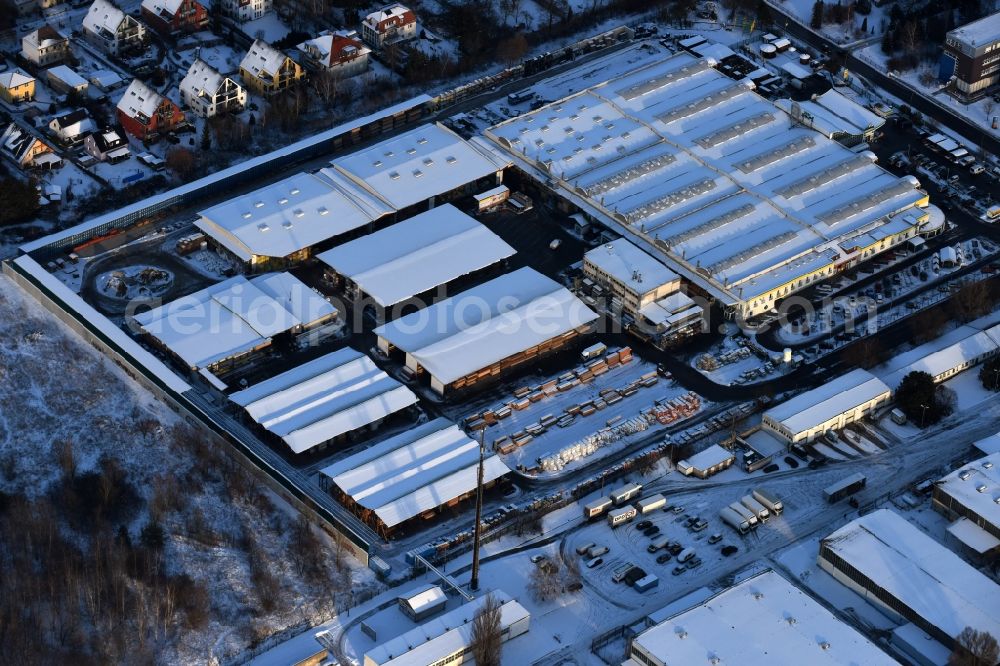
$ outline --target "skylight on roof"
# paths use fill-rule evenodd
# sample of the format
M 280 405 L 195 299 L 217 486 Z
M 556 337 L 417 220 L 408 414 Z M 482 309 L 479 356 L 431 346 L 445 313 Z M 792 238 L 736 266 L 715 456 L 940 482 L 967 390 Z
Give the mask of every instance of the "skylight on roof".
M 393 171 L 389 173 L 390 178 L 394 180 L 398 180 L 400 176 L 398 172 L 394 171 Z

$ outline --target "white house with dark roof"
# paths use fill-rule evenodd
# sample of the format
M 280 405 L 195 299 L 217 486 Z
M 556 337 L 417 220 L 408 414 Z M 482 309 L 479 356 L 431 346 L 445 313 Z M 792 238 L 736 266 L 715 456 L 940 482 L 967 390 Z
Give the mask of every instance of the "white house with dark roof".
M 84 109 L 77 109 L 70 112 L 55 116 L 50 122 L 48 127 L 52 134 L 65 144 L 76 144 L 84 141 L 87 135 L 95 130 L 95 126 L 92 120 Z
M 223 75 L 206 62 L 196 59 L 181 82 L 179 87 L 182 101 L 197 115 L 206 118 L 229 112 L 238 113 L 246 106 L 247 90 L 231 78 Z
M 95 0 L 84 18 L 82 25 L 85 39 L 106 53 L 117 56 L 143 49 L 146 36 L 146 26 L 106 0 Z
M 128 142 L 120 133 L 113 129 L 105 129 L 101 131 L 96 131 L 87 136 L 84 143 L 87 152 L 100 161 L 114 164 L 129 159 L 130 153 Z

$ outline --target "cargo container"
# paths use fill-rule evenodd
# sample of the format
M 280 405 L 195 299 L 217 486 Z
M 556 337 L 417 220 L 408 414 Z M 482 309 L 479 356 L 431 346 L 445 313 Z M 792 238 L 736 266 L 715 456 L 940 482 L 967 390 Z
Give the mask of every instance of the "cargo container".
M 602 515 L 606 512 L 613 506 L 613 502 L 610 497 L 602 497 L 589 503 L 584 506 L 584 517 L 587 519 L 593 519 Z
M 637 515 L 637 511 L 634 506 L 626 506 L 611 510 L 608 513 L 608 523 L 613 528 L 630 521 Z
M 642 485 L 632 483 L 634 484 L 628 484 L 612 492 L 609 496 L 615 505 L 620 505 L 637 498 L 641 495 Z
M 752 494 L 755 499 L 769 509 L 772 514 L 779 515 L 783 512 L 783 503 L 776 495 L 762 488 L 759 488 L 752 491 Z
M 658 493 L 642 499 L 638 500 L 636 507 L 641 514 L 646 514 L 655 510 L 660 509 L 666 505 L 666 500 L 664 496 Z
M 658 579 L 654 574 L 649 574 L 644 577 L 636 581 L 632 586 L 639 592 L 644 592 L 658 586 Z
M 867 480 L 865 476 L 860 473 L 856 473 L 824 489 L 824 495 L 829 503 L 834 503 L 859 491 L 865 487 Z

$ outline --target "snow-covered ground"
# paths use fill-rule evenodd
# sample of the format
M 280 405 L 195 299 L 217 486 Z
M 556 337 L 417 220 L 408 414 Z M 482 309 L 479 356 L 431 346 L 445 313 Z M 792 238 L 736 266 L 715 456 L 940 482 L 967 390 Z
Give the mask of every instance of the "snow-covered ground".
M 286 36 L 291 31 L 282 21 L 276 12 L 272 11 L 264 14 L 261 18 L 246 22 L 242 26 L 242 30 L 248 35 L 257 39 L 262 39 L 269 43 L 279 40 Z
M 176 509 L 167 510 L 160 519 L 168 535 L 164 552 L 173 573 L 185 572 L 208 587 L 211 609 L 209 622 L 202 630 L 184 630 L 184 637 L 162 644 L 156 660 L 163 663 L 205 663 L 214 657 L 225 660 L 247 649 L 251 642 L 304 621 L 311 625 L 332 615 L 335 599 L 305 582 L 288 556 L 290 529 L 297 513 L 274 495 L 249 482 L 244 494 L 234 495 L 229 479 L 241 476 L 231 470 L 224 473 L 225 454 L 211 450 L 199 452 L 202 436 L 184 423 L 180 417 L 139 386 L 91 346 L 82 342 L 5 277 L 0 276 L 0 443 L 4 472 L 0 477 L 0 490 L 36 498 L 47 494 L 63 473 L 55 461 L 57 445 L 70 442 L 79 472 L 93 469 L 102 455 L 116 458 L 147 503 L 125 526 L 136 541 L 140 527 L 149 520 L 148 502 L 164 484 L 173 483 L 183 500 Z M 274 611 L 264 611 L 248 574 L 248 555 L 241 545 L 248 533 L 253 536 L 271 574 L 277 578 L 280 597 Z M 332 579 L 335 590 L 354 589 L 355 595 L 374 585 L 372 573 L 348 558 L 345 568 Z

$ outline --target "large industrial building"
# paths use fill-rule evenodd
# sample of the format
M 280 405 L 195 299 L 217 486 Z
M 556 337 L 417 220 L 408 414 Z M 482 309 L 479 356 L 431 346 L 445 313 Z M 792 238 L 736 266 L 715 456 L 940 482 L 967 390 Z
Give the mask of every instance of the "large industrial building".
M 936 482 L 933 489 L 933 507 L 954 522 L 948 532 L 979 558 L 988 559 L 1000 554 L 1000 453 L 994 453 L 974 461 L 952 472 Z
M 916 236 L 926 223 L 940 225 L 944 215 L 932 205 L 914 177 L 895 177 L 874 164 L 874 154 L 854 152 L 800 122 L 754 92 L 749 80 L 735 81 L 713 68 L 713 61 L 681 52 L 490 128 L 485 133 L 500 152 L 537 182 L 541 193 L 554 189 L 565 212 L 578 212 L 629 239 L 723 305 L 730 316 L 752 317 L 773 310 L 781 299 Z
M 941 72 L 948 83 L 946 90 L 965 102 L 981 97 L 1000 80 L 1000 55 L 997 51 L 1000 46 L 1000 13 L 993 13 L 983 18 L 951 30 L 946 34 Z
M 388 354 L 398 351 L 404 354 L 406 367 L 419 376 L 426 375 L 432 389 L 442 395 L 451 390 L 470 388 L 498 377 L 506 370 L 533 360 L 560 349 L 591 331 L 597 315 L 567 289 L 531 268 L 526 267 L 494 279 L 430 306 L 424 310 L 406 315 L 375 329 L 379 349 Z
M 139 329 L 151 343 L 178 358 L 192 371 L 200 371 L 210 382 L 215 383 L 206 373 L 222 374 L 269 347 L 275 338 L 282 335 L 295 336 L 332 322 L 338 313 L 321 295 L 288 273 L 269 273 L 250 279 L 237 276 L 133 317 Z
M 347 506 L 356 510 L 362 518 L 384 533 L 390 533 L 408 521 L 418 517 L 430 518 L 443 508 L 453 506 L 472 495 L 476 489 L 480 445 L 447 419 L 439 418 L 382 441 L 325 468 L 320 473 L 329 480 L 330 489 Z M 493 451 L 488 451 L 484 463 L 484 487 L 489 487 L 511 471 Z
M 1000 637 L 1000 586 L 890 509 L 879 509 L 854 520 L 821 540 L 818 564 L 836 579 L 875 605 L 890 618 L 911 622 L 935 639 L 948 647 L 954 648 L 956 638 L 967 626 Z
M 586 280 L 599 287 L 610 297 L 609 305 L 612 312 L 621 311 L 638 323 L 643 330 L 659 337 L 679 336 L 688 333 L 701 333 L 704 327 L 704 311 L 686 294 L 680 291 L 682 279 L 662 263 L 624 238 L 620 238 L 592 249 L 584 255 L 583 272 Z
M 486 227 L 450 204 L 444 204 L 384 229 L 338 246 L 318 255 L 318 259 L 330 267 L 328 273 L 356 303 L 367 297 L 381 318 L 388 309 L 492 267 L 513 255 L 515 250 Z
M 316 173 L 300 173 L 214 206 L 202 212 L 196 224 L 209 238 L 215 247 L 233 256 L 252 271 L 272 270 L 289 266 L 307 259 L 317 250 L 385 224 L 447 201 L 495 186 L 507 164 L 496 155 L 460 137 L 441 125 L 429 123 L 338 159 Z
M 923 372 L 929 374 L 937 384 L 1000 353 L 1000 324 L 982 330 L 968 332 L 964 336 L 942 348 L 941 343 L 946 342 L 962 334 L 959 330 L 951 332 L 945 336 L 897 356 L 888 363 L 884 380 L 890 387 L 897 388 L 905 376 L 912 372 Z
M 762 426 L 773 432 L 790 444 L 810 442 L 830 430 L 836 430 L 859 420 L 879 407 L 888 403 L 891 397 L 891 390 L 885 383 L 865 370 L 856 369 L 816 388 L 805 392 L 770 409 L 763 414 Z
M 388 417 L 417 403 L 417 398 L 409 389 L 390 377 L 363 354 L 350 348 L 344 348 L 308 362 L 248 388 L 232 394 L 230 400 L 244 409 L 247 416 L 264 432 L 285 443 L 294 454 L 323 449 L 327 446 L 375 429 Z
M 472 621 L 487 596 L 483 595 L 370 650 L 364 654 L 363 666 L 457 666 L 471 659 L 471 643 Z M 499 589 L 490 593 L 500 602 L 500 628 L 501 642 L 506 642 L 529 631 L 530 614 L 522 605 Z
M 898 664 L 856 630 L 845 624 L 807 595 L 773 571 L 768 570 L 725 590 L 694 606 L 676 614 L 632 638 L 628 659 L 622 666 L 685 666 L 693 664 L 738 664 L 742 666 L 780 666 L 862 664 L 869 666 Z

